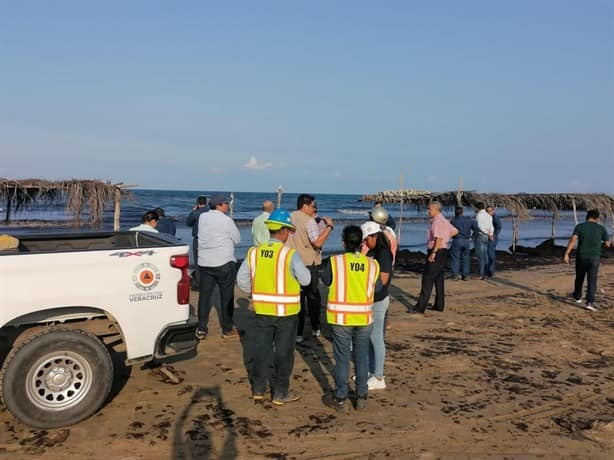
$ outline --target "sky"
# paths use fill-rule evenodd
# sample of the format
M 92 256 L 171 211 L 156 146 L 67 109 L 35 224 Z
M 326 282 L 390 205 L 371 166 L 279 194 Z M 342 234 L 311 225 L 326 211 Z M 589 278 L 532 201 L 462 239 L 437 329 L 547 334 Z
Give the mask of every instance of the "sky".
M 158 189 L 247 191 L 274 191 L 280 184 L 287 192 L 366 193 L 398 188 L 402 174 L 404 187 L 441 191 L 461 188 L 489 192 L 614 192 L 614 0 L 418 1 L 264 1 L 260 2 L 152 1 L 0 1 L 0 178 L 94 178 Z

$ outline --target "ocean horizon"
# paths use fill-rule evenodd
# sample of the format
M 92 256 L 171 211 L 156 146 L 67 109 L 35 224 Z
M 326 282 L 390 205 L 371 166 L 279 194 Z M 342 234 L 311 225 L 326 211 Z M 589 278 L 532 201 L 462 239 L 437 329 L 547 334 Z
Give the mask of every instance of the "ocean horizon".
M 177 238 L 186 243 L 191 243 L 191 230 L 184 222 L 199 195 L 211 196 L 220 193 L 230 196 L 231 192 L 205 190 L 201 191 L 181 190 L 132 189 L 129 198 L 122 199 L 120 227 L 123 231 L 140 223 L 141 216 L 145 211 L 158 207 L 164 208 L 166 215 L 176 220 Z M 0 232 L 16 234 L 76 231 L 113 230 L 113 208 L 105 209 L 102 225 L 97 229 L 87 226 L 76 228 L 71 227 L 72 217 L 62 205 L 40 205 L 26 207 L 12 214 L 13 224 L 0 223 Z M 323 248 L 325 252 L 341 251 L 341 231 L 344 225 L 364 223 L 373 204 L 360 201 L 362 194 L 315 194 L 319 215 L 331 217 L 335 223 L 335 229 Z M 399 203 L 387 203 L 385 207 L 397 223 L 397 234 L 400 228 L 400 249 L 425 250 L 425 239 L 428 220 L 425 209 L 404 204 L 402 212 Z M 262 202 L 267 199 L 277 203 L 277 192 L 234 192 L 233 216 L 241 232 L 241 242 L 237 247 L 237 257 L 242 258 L 252 243 L 250 223 L 261 211 Z M 551 236 L 551 214 L 545 211 L 533 211 L 531 219 L 520 222 L 519 245 L 535 246 Z M 556 231 L 558 244 L 565 244 L 572 232 L 575 224 L 572 212 L 561 212 Z M 503 227 L 499 240 L 498 249 L 506 251 L 512 242 L 512 224 L 509 212 L 503 208 L 496 211 L 503 218 Z M 295 209 L 298 193 L 282 193 L 281 207 L 290 211 Z M 453 209 L 445 208 L 444 215 L 448 218 L 453 217 Z M 583 222 L 585 213 L 579 212 L 579 217 Z M 469 209 L 465 212 L 471 216 L 473 211 Z

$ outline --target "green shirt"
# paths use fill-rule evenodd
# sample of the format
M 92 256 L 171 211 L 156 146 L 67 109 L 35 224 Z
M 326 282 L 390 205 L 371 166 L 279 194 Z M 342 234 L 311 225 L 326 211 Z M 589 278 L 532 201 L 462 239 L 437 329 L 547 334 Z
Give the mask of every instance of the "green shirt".
M 591 222 L 587 221 L 575 227 L 573 234 L 578 237 L 578 241 L 576 257 L 586 259 L 600 258 L 601 254 L 601 244 L 609 239 L 606 229 L 601 225 L 595 222 Z
M 255 218 L 252 224 L 252 233 L 254 245 L 257 246 L 263 243 L 268 242 L 270 238 L 270 234 L 265 222 L 269 217 L 270 214 L 266 212 L 262 212 L 259 216 Z

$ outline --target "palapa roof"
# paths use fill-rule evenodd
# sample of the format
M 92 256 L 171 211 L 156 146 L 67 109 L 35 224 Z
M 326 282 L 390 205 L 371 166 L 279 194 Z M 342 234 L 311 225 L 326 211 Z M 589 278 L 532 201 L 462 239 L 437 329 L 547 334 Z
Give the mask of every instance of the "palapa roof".
M 6 220 L 9 220 L 10 213 L 34 205 L 65 204 L 67 211 L 73 214 L 76 223 L 82 222 L 81 216 L 84 211 L 88 211 L 88 218 L 86 223 L 96 226 L 101 223 L 105 207 L 113 203 L 117 193 L 126 194 L 125 187 L 122 183 L 114 184 L 98 180 L 84 180 L 76 179 L 52 181 L 41 179 L 31 179 L 11 180 L 0 177 L 0 205 L 6 206 Z
M 559 211 L 576 209 L 581 210 L 597 209 L 605 216 L 614 216 L 614 196 L 603 193 L 544 193 L 540 194 L 524 193 L 509 194 L 493 193 L 483 193 L 475 191 L 456 191 L 424 193 L 405 193 L 405 191 L 389 191 L 363 196 L 361 201 L 381 201 L 385 203 L 401 202 L 419 207 L 426 207 L 432 201 L 438 201 L 445 207 L 452 207 L 457 205 L 474 207 L 479 202 L 497 207 L 504 208 L 521 217 L 528 216 L 530 210 L 547 210 L 558 216 Z

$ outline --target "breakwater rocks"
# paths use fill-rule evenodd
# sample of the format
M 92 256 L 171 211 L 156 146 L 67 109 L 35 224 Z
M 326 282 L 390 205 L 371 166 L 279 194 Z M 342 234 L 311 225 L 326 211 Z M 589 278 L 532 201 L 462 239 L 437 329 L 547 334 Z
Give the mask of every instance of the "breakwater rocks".
M 430 199 L 431 192 L 427 190 L 411 189 L 406 189 L 402 190 L 390 190 L 371 194 L 363 195 L 360 200 L 364 202 L 377 202 L 390 203 L 403 201 L 406 202 L 412 199 L 423 197 Z

